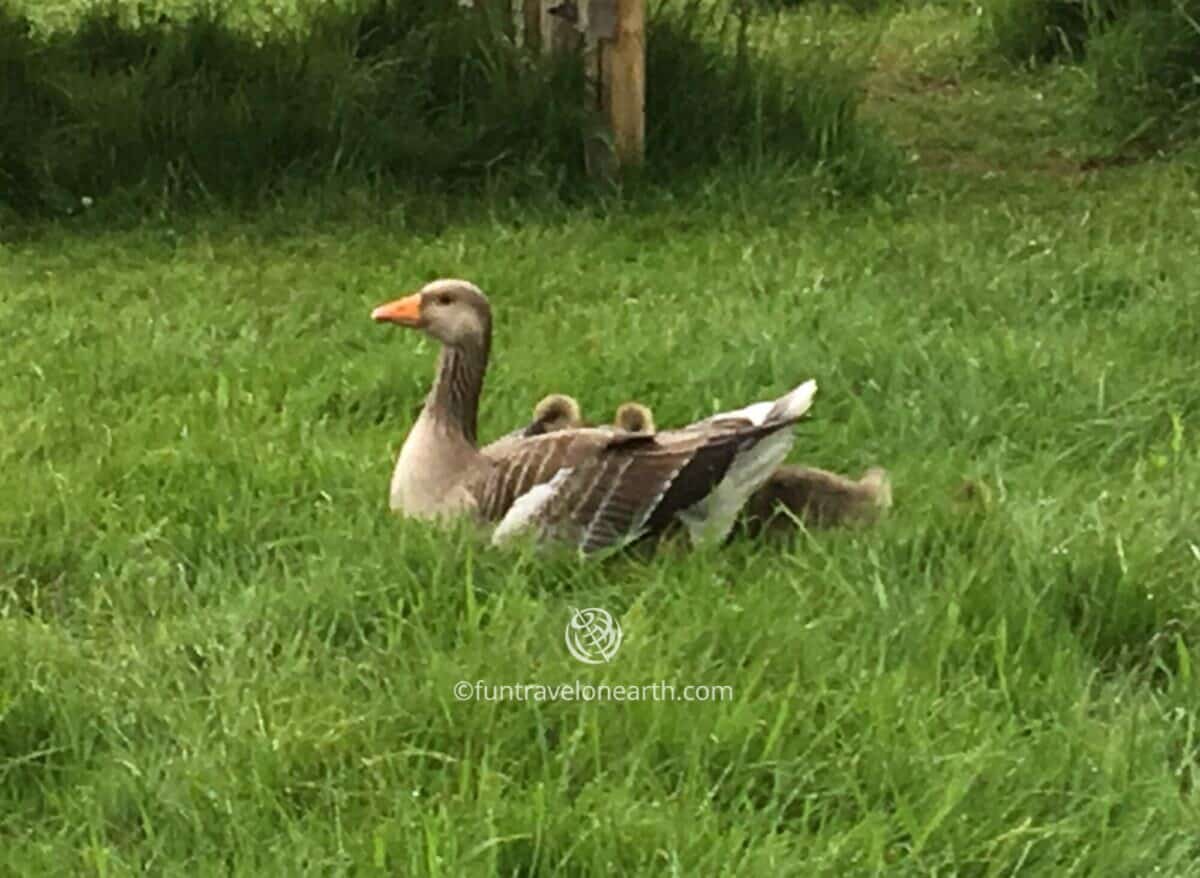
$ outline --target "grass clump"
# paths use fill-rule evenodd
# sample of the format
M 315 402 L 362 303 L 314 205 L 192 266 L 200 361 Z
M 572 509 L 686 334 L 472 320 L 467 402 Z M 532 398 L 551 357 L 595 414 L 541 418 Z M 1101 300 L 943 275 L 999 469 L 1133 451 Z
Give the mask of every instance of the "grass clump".
M 986 38 L 994 51 L 1011 62 L 1035 66 L 1057 61 L 1082 62 L 1094 90 L 1090 126 L 1118 142 L 1121 148 L 1135 142 L 1156 148 L 1173 139 L 1193 137 L 1200 129 L 1200 4 L 1197 0 L 1147 0 L 1138 4 L 1127 0 L 1005 0 L 990 8 L 985 21 Z
M 0 128 L 0 204 L 25 205 L 39 201 L 39 173 L 40 157 L 36 147 L 49 131 L 66 123 L 69 116 L 67 97 L 42 76 L 36 66 L 38 55 L 29 21 L 0 5 L 0 111 L 6 121 Z
M 1195 0 L 1176 0 L 1150 5 L 1129 14 L 1093 40 L 1089 53 L 1089 62 L 1097 79 L 1097 119 L 1107 132 L 1126 142 L 1138 141 L 1160 145 L 1171 139 L 1194 138 L 1200 131 L 1200 3 Z
M 7 127 L 0 198 L 22 209 L 69 209 L 82 198 L 132 190 L 170 202 L 203 197 L 238 203 L 272 191 L 287 180 L 374 175 L 409 181 L 435 176 L 448 182 L 485 177 L 510 162 L 536 168 L 547 155 L 566 158 L 579 121 L 575 105 L 554 99 L 578 85 L 579 74 L 563 62 L 531 63 L 513 44 L 491 12 L 379 1 L 356 10 L 321 6 L 302 29 L 279 29 L 256 34 L 230 26 L 218 6 L 203 6 L 180 18 L 127 19 L 116 5 L 90 7 L 71 30 L 35 35 L 26 21 L 9 12 L 0 21 L 0 45 L 16 75 L 2 94 Z
M 664 0 L 653 11 L 648 32 L 647 61 L 647 148 L 654 160 L 675 170 L 733 160 L 743 162 L 782 158 L 801 164 L 826 166 L 839 189 L 861 192 L 884 189 L 900 178 L 899 155 L 881 130 L 862 121 L 859 114 L 865 93 L 864 84 L 881 31 L 867 28 L 852 34 L 826 32 L 827 16 L 754 15 L 744 5 Z
M 985 30 L 991 49 L 1001 57 L 1013 63 L 1036 65 L 1058 60 L 1082 58 L 1091 36 L 1128 11 L 1131 5 L 1129 0 L 1000 0 L 985 6 Z

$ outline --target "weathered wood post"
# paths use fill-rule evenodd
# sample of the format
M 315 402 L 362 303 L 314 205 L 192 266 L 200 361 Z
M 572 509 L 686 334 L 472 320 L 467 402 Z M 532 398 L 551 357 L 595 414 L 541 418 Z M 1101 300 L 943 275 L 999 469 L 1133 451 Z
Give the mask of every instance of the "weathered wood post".
M 645 0 L 522 0 L 522 10 L 527 46 L 540 47 L 543 52 L 581 51 L 587 77 L 586 106 L 595 113 L 595 122 L 585 134 L 585 159 L 589 172 L 595 176 L 613 177 L 618 166 L 638 166 L 644 159 L 645 120 Z
M 524 45 L 535 52 L 542 47 L 542 0 L 522 0 L 522 14 L 524 41 Z
M 602 104 L 612 130 L 617 161 L 621 165 L 639 165 L 644 158 L 645 122 L 645 0 L 616 0 L 617 9 L 615 34 L 613 40 L 600 40 L 600 60 L 602 75 Z

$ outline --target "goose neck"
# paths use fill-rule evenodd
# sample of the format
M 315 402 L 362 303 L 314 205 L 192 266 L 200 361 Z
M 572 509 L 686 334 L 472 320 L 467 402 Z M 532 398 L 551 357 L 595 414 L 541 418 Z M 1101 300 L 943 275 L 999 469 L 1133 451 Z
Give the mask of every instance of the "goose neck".
M 426 401 L 426 412 L 440 428 L 461 436 L 473 446 L 477 445 L 477 421 L 478 409 L 488 358 L 488 348 L 486 343 L 448 346 L 442 347 L 435 383 Z

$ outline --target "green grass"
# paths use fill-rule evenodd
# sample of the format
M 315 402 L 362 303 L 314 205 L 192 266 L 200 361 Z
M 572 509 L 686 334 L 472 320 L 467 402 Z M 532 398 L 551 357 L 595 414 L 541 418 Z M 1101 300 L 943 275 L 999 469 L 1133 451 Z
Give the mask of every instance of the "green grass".
M 813 176 L 766 165 L 584 207 L 336 193 L 250 215 L 215 213 L 114 227 L 102 208 L 0 244 L 0 469 L 9 492 L 0 512 L 0 874 L 791 875 L 1189 875 L 1199 870 L 1195 648 L 1200 631 L 1200 424 L 1194 176 L 1182 159 L 1090 171 L 1054 96 L 1079 87 L 1066 73 L 1004 79 L 965 73 L 955 58 L 957 11 L 916 10 L 897 19 L 881 51 L 868 109 L 914 156 L 915 186 L 891 200 L 832 207 Z M 897 503 L 892 518 L 872 530 L 804 535 L 782 548 L 739 542 L 727 550 L 590 564 L 492 551 L 470 536 L 391 519 L 384 499 L 393 456 L 433 373 L 432 345 L 368 321 L 371 306 L 448 273 L 475 279 L 494 299 L 498 330 L 481 420 L 487 438 L 513 427 L 548 390 L 573 391 L 595 418 L 634 396 L 668 425 L 778 393 L 811 375 L 822 385 L 811 422 L 799 429 L 794 459 L 849 472 L 879 462 L 893 470 Z M 734 686 L 729 703 L 465 703 L 452 695 L 456 683 L 702 683 Z M 621 615 L 626 642 L 610 667 L 588 668 L 566 654 L 562 634 L 570 606 L 601 606 Z M 990 487 L 986 504 L 956 499 L 965 478 Z

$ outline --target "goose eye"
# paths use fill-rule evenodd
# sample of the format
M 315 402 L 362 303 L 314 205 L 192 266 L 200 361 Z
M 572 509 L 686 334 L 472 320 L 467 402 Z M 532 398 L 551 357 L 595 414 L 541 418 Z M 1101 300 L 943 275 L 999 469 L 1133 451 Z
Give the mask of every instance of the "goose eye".
M 438 304 L 443 305 L 449 305 L 451 302 L 451 295 L 444 293 L 438 295 L 437 300 Z

